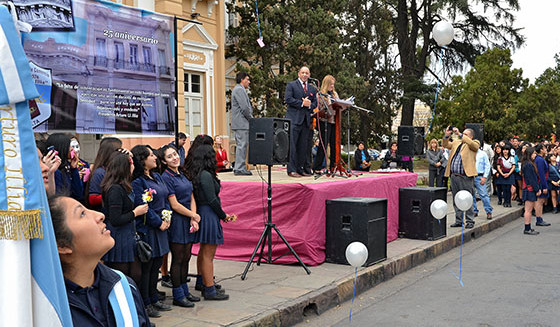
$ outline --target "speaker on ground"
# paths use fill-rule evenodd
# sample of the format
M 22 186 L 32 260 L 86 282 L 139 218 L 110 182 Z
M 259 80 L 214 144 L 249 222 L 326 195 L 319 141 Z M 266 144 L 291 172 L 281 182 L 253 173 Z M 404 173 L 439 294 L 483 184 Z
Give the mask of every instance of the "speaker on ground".
M 432 215 L 430 209 L 431 204 L 434 200 L 439 199 L 446 201 L 447 197 L 447 189 L 444 187 L 408 187 L 399 189 L 399 237 L 403 237 L 415 239 L 428 240 L 436 240 L 446 236 L 446 230 L 447 222 L 445 217 L 440 220 L 435 219 Z
M 365 265 L 368 266 L 386 259 L 387 255 L 387 199 L 364 198 L 350 197 L 344 197 L 342 198 L 326 200 L 326 261 L 332 263 L 343 264 L 347 264 L 345 253 L 347 245 L 355 241 L 362 242 L 368 249 L 368 258 Z
M 290 133 L 290 120 L 278 118 L 253 118 L 249 120 L 249 164 L 281 165 L 289 163 Z

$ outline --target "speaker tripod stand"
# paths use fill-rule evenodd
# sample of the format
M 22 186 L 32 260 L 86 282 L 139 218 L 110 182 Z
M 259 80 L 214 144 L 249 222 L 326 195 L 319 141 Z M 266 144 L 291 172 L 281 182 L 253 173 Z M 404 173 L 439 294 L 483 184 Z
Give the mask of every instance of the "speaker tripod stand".
M 272 165 L 268 165 L 268 187 L 267 191 L 268 209 L 268 219 L 263 232 L 260 237 L 260 238 L 244 271 L 241 276 L 241 280 L 245 280 L 248 271 L 260 246 L 260 251 L 257 265 L 260 265 L 261 260 L 263 260 L 263 255 L 265 244 L 268 244 L 268 258 L 265 258 L 266 262 L 270 264 L 283 256 L 273 259 L 272 258 L 272 230 L 275 230 L 289 250 L 303 267 L 307 274 L 311 273 L 310 271 L 284 237 L 276 226 L 272 221 L 272 197 L 271 174 Z

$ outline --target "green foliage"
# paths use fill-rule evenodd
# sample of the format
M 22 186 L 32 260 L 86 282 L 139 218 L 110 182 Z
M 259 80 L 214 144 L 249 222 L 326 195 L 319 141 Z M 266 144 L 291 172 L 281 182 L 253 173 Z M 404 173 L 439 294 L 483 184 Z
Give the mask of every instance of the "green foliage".
M 551 132 L 556 132 L 559 125 L 560 115 L 558 111 L 560 104 L 560 64 L 557 57 L 557 67 L 547 69 L 537 80 L 534 85 L 529 85 L 528 80 L 522 78 L 522 70 L 512 68 L 511 52 L 507 49 L 495 48 L 478 57 L 473 68 L 464 77 L 454 76 L 449 84 L 442 90 L 440 99 L 437 104 L 437 114 L 434 123 L 434 131 L 433 136 L 441 137 L 446 126 L 453 125 L 462 128 L 465 123 L 484 123 L 485 133 L 485 139 L 489 141 L 498 141 L 513 135 L 517 135 L 527 140 L 534 141 L 549 137 Z

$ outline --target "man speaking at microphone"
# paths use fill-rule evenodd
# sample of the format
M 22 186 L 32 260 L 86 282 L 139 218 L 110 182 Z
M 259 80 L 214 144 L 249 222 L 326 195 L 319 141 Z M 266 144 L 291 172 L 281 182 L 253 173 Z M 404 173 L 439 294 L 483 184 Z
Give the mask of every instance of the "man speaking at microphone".
M 306 172 L 304 169 L 306 158 L 308 143 L 308 137 L 310 132 L 311 115 L 314 109 L 317 105 L 316 88 L 309 84 L 310 72 L 308 67 L 302 66 L 298 73 L 298 79 L 287 84 L 285 95 L 285 100 L 287 107 L 286 118 L 291 120 L 290 129 L 290 157 L 287 169 L 287 173 L 291 177 L 311 176 L 310 172 Z

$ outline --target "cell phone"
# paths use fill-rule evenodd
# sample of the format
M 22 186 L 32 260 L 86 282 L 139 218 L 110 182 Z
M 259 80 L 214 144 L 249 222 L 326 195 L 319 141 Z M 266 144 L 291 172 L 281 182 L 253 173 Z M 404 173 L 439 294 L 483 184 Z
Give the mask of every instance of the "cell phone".
M 448 130 L 452 131 L 455 127 L 452 125 L 451 124 L 448 128 Z
M 55 149 L 56 148 L 52 145 L 48 147 L 47 150 L 47 155 L 50 151 L 54 151 Z

